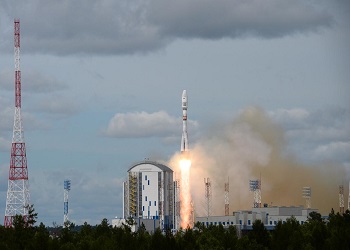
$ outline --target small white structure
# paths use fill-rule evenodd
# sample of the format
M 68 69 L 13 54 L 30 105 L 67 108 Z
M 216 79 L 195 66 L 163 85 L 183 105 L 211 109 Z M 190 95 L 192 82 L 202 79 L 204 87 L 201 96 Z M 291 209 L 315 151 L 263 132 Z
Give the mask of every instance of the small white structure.
M 161 229 L 172 228 L 174 227 L 174 192 L 173 171 L 168 167 L 162 164 L 152 161 L 147 160 L 134 164 L 128 171 L 128 180 L 124 182 L 123 189 L 124 193 L 123 202 L 123 218 L 127 218 L 132 217 L 136 222 L 139 218 L 144 219 L 148 219 L 159 220 L 159 222 Z
M 136 227 L 135 223 L 134 225 L 129 225 L 126 220 L 127 219 L 121 218 L 114 218 L 116 219 L 112 219 L 112 226 L 115 227 L 122 227 L 126 226 L 130 227 L 131 232 L 135 232 L 136 231 Z

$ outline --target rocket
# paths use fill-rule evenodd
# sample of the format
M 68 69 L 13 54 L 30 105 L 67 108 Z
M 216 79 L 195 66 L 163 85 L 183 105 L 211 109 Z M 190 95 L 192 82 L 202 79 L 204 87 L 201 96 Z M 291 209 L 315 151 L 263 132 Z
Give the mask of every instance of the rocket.
M 187 114 L 188 102 L 186 90 L 183 90 L 182 97 L 182 111 L 183 115 L 182 117 L 183 123 L 183 127 L 181 143 L 181 153 L 184 153 L 188 151 L 188 144 L 187 127 Z

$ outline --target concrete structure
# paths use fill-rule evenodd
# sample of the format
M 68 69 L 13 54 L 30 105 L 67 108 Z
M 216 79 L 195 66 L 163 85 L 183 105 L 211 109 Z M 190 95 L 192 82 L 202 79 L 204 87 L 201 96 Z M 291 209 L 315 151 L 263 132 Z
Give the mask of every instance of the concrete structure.
M 174 190 L 173 171 L 168 167 L 162 164 L 155 162 L 146 160 L 132 165 L 128 172 L 128 180 L 124 182 L 123 189 L 124 193 L 123 202 L 123 218 L 127 218 L 132 217 L 137 222 L 139 218 L 142 219 L 150 219 L 155 221 L 159 220 L 159 224 L 162 229 L 174 227 Z
M 282 221 L 282 223 L 285 223 L 286 219 L 291 218 L 293 215 L 300 224 L 304 224 L 308 217 L 309 213 L 314 211 L 318 213 L 318 209 L 306 209 L 302 206 L 294 207 L 280 207 L 274 206 L 272 207 L 253 208 L 252 210 L 244 210 L 233 212 L 233 215 L 227 216 L 221 216 L 199 217 L 196 218 L 196 222 L 200 222 L 207 226 L 212 225 L 222 225 L 225 227 L 231 226 L 229 225 L 235 226 L 242 230 L 251 230 L 253 223 L 257 220 L 261 220 L 267 229 L 271 230 L 277 225 L 278 221 Z

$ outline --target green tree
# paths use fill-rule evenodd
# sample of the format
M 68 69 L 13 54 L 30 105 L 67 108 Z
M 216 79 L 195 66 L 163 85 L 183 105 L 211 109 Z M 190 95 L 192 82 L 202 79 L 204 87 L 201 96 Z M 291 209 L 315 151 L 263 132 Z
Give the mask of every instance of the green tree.
M 334 214 L 334 211 L 331 212 L 329 216 L 329 221 L 327 225 L 330 235 L 328 242 L 330 249 L 350 249 L 350 210 L 345 210 L 347 211 L 343 214 Z
M 145 226 L 142 222 L 141 224 L 136 232 L 135 236 L 137 241 L 137 245 L 138 245 L 140 250 L 145 249 L 143 250 L 149 249 L 150 245 L 151 237 L 150 235 L 146 230 Z M 152 238 L 153 240 L 153 237 Z
M 208 249 L 219 250 L 224 249 L 222 245 L 223 242 L 219 242 L 221 241 L 213 235 L 212 231 L 207 230 L 200 234 L 200 235 L 197 240 L 197 245 L 199 249 L 203 250 Z
M 261 220 L 255 220 L 252 226 L 252 228 L 253 228 L 251 232 L 249 232 L 248 236 L 250 240 L 255 240 L 257 244 L 262 246 L 268 248 L 270 247 L 271 239 L 270 239 L 271 237 L 269 233 L 265 227 Z
M 278 222 L 272 235 L 272 246 L 271 244 L 272 249 L 301 249 L 305 242 L 304 243 L 303 235 L 301 231 L 301 227 L 298 221 L 292 216 L 293 217 L 287 219 L 285 224 L 280 221 Z
M 26 218 L 26 227 L 33 227 L 37 220 L 38 215 L 35 211 L 34 206 L 32 203 L 31 205 L 27 205 L 26 208 L 28 211 L 28 216 Z
M 155 249 L 153 250 L 159 249 L 159 250 L 163 249 L 167 249 L 168 246 L 167 245 L 166 237 L 163 235 L 160 229 L 161 228 L 157 228 L 153 234 L 151 238 L 150 249 Z
M 35 228 L 35 232 L 33 240 L 33 243 L 34 249 L 41 250 L 41 249 L 43 250 L 48 249 L 49 241 L 49 233 L 47 229 L 43 223 L 41 222 L 39 226 Z
M 310 248 L 323 250 L 321 249 L 329 249 L 329 248 L 326 243 L 326 242 L 329 237 L 329 233 L 326 224 L 320 213 L 315 212 L 311 212 L 308 217 L 308 219 L 304 225 L 302 226 L 302 230 L 305 240 L 309 246 Z
M 237 231 L 235 227 L 231 225 L 230 225 L 226 231 L 225 233 L 224 246 L 225 249 L 235 249 L 237 244 L 238 239 L 237 235 Z

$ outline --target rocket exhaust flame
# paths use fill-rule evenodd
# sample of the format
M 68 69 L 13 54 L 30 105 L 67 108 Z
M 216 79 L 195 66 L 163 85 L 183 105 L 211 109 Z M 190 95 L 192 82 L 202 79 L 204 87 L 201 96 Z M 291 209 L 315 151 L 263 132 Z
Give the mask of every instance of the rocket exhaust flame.
M 190 173 L 191 161 L 187 159 L 181 159 L 180 162 L 181 179 L 180 180 L 180 198 L 181 204 L 180 208 L 181 224 L 181 228 L 184 228 L 191 227 L 191 203 L 192 197 L 191 199 L 190 184 Z

